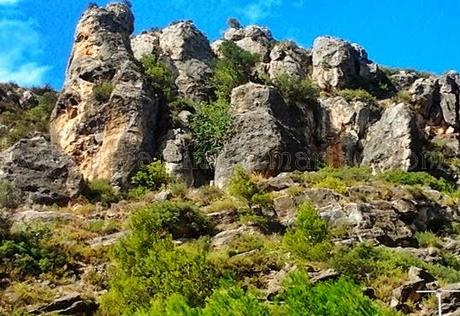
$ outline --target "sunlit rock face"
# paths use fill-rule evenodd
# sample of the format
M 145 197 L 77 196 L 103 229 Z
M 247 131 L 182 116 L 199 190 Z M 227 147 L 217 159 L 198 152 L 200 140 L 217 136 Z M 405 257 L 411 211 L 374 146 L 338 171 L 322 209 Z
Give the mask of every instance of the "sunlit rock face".
M 155 126 L 157 111 L 157 98 L 144 76 L 141 65 L 134 58 L 130 43 L 130 35 L 133 30 L 134 18 L 129 8 L 122 4 L 111 4 L 104 8 L 92 6 L 85 12 L 78 23 L 73 50 L 69 61 L 64 88 L 51 117 L 50 130 L 52 141 L 74 160 L 83 176 L 88 179 L 107 179 L 116 185 L 122 186 L 126 184 L 129 175 L 141 160 L 153 154 L 155 143 Z

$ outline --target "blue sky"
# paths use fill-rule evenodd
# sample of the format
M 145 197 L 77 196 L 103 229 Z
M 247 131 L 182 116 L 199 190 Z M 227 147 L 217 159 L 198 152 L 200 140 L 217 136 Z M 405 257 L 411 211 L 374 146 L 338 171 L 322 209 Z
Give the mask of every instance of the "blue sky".
M 133 0 L 133 8 L 136 18 L 136 33 L 155 26 L 164 27 L 174 20 L 191 19 L 212 40 L 218 38 L 226 27 L 227 17 L 236 17 L 244 24 L 255 23 L 268 26 L 277 39 L 292 39 L 305 47 L 311 47 L 314 38 L 320 35 L 334 35 L 360 44 L 365 47 L 371 59 L 381 64 L 397 67 L 411 68 L 439 73 L 452 69 L 460 70 L 460 34 L 459 21 L 460 3 L 455 0 L 245 0 Z M 65 70 L 73 39 L 75 25 L 89 1 L 83 0 L 0 0 L 0 81 L 15 81 L 23 85 L 36 85 L 48 83 L 59 90 L 62 86 Z M 108 1 L 94 1 L 101 5 Z

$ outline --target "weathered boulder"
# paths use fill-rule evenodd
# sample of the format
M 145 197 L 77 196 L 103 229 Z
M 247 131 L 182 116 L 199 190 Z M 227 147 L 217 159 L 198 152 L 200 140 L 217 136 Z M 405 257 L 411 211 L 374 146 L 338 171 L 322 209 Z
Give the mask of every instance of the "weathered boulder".
M 21 140 L 8 149 L 0 153 L 0 180 L 5 180 L 12 183 L 16 189 L 20 191 L 18 197 L 22 202 L 44 204 L 65 204 L 71 199 L 75 197 L 79 194 L 82 183 L 82 178 L 76 167 L 75 163 L 68 157 L 62 153 L 46 139 L 42 136 L 37 136 L 30 139 L 25 139 Z
M 314 42 L 312 51 L 313 73 L 313 78 L 317 83 L 320 88 L 325 90 L 360 87 L 362 81 L 376 81 L 381 74 L 378 66 L 368 59 L 366 51 L 361 47 L 355 44 L 350 43 L 340 39 L 331 37 L 318 37 Z
M 418 79 L 419 79 L 419 75 L 415 72 L 414 71 L 410 71 L 402 70 L 390 75 L 389 77 L 394 84 L 396 89 L 399 91 L 407 89 L 409 89 L 414 82 Z
M 377 121 L 380 115 L 379 110 L 374 104 L 360 101 L 354 101 L 348 102 L 342 97 L 333 97 L 329 98 L 319 98 L 322 113 L 321 136 L 323 143 L 327 145 L 325 156 L 327 162 L 338 167 L 345 165 L 355 165 L 360 163 L 362 149 L 359 143 L 365 136 L 369 126 Z
M 297 132 L 297 126 L 307 126 L 306 122 L 301 120 L 308 116 L 302 110 L 307 111 L 307 107 L 300 109 L 296 105 L 288 106 L 275 88 L 258 84 L 248 83 L 233 90 L 231 98 L 231 111 L 234 121 L 234 129 L 235 133 L 225 145 L 216 162 L 215 171 L 215 183 L 219 186 L 225 186 L 235 166 L 240 165 L 248 172 L 259 172 L 267 176 L 272 176 L 286 170 L 307 168 L 310 162 L 307 136 Z
M 445 123 L 457 129 L 458 129 L 459 125 L 459 119 L 460 97 L 460 74 L 453 72 L 449 72 L 441 77 L 439 80 L 440 90 L 440 105 Z
M 133 30 L 133 16 L 128 6 L 121 4 L 110 4 L 103 9 L 93 5 L 84 13 L 77 27 L 75 42 L 67 71 L 65 86 L 51 117 L 50 132 L 52 140 L 77 163 L 79 169 L 85 178 L 90 179 L 98 178 L 111 180 L 114 185 L 122 186 L 126 184 L 128 176 L 137 166 L 145 155 L 147 159 L 153 154 L 155 141 L 155 130 L 157 110 L 157 99 L 150 85 L 143 74 L 141 67 L 132 54 L 129 37 Z
M 189 149 L 191 139 L 191 135 L 181 129 L 173 129 L 168 132 L 165 140 L 162 146 L 162 156 L 165 162 L 166 169 L 169 174 L 182 180 L 188 185 L 190 186 L 194 183 L 192 161 Z
M 420 135 L 414 117 L 407 104 L 402 103 L 391 106 L 385 110 L 380 120 L 370 127 L 364 144 L 362 166 L 374 166 L 381 170 L 392 169 L 410 170 L 417 167 L 418 162 L 416 154 L 421 153 L 419 145 L 419 139 Z
M 94 315 L 98 308 L 98 304 L 94 301 L 83 298 L 81 294 L 75 292 L 63 296 L 57 299 L 51 303 L 47 305 L 41 307 L 30 311 L 31 314 L 46 314 L 69 315 L 80 315 L 85 316 Z
M 143 32 L 138 35 L 131 37 L 131 45 L 134 56 L 136 59 L 141 60 L 143 56 L 152 54 L 157 55 L 161 52 L 160 43 L 161 30 L 157 29 L 151 29 L 153 30 Z
M 418 105 L 420 108 L 421 113 L 424 117 L 433 119 L 436 116 L 435 111 L 435 107 L 437 102 L 439 102 L 438 98 L 438 90 L 439 92 L 438 81 L 433 76 L 428 78 L 422 78 L 415 80 L 408 90 L 411 95 L 412 102 Z
M 294 77 L 303 78 L 307 75 L 311 67 L 311 52 L 299 47 L 294 42 L 288 41 L 284 41 L 276 44 L 270 52 L 270 62 L 268 65 L 268 74 L 272 79 L 284 74 Z
M 224 34 L 224 39 L 226 40 L 235 42 L 239 47 L 253 54 L 256 54 L 260 56 L 261 60 L 267 62 L 269 57 L 271 43 L 273 42 L 273 38 L 271 32 L 267 28 L 255 25 L 251 25 L 244 28 L 231 28 L 227 30 Z

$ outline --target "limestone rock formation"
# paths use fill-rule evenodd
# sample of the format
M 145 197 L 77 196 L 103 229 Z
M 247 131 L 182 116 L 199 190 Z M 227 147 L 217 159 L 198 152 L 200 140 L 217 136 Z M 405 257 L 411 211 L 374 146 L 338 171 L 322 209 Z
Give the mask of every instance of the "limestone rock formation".
M 155 141 L 155 129 L 157 110 L 157 99 L 142 72 L 141 67 L 132 54 L 129 37 L 133 30 L 133 16 L 129 8 L 122 4 L 110 4 L 104 8 L 92 6 L 83 15 L 78 25 L 72 54 L 67 71 L 65 86 L 52 115 L 50 125 L 50 133 L 53 141 L 76 162 L 83 176 L 88 179 L 98 178 L 111 180 L 114 185 L 122 186 L 126 184 L 128 176 L 143 157 L 150 157 L 153 153 Z
M 378 66 L 369 60 L 366 51 L 361 47 L 355 44 L 352 44 L 343 40 L 331 37 L 318 37 L 314 42 L 312 51 L 313 71 L 313 78 L 321 89 L 328 90 L 336 88 L 351 88 L 360 86 L 360 82 L 364 80 L 371 81 L 377 80 L 380 73 Z
M 183 21 L 174 23 L 162 30 L 152 30 L 133 37 L 131 41 L 134 53 L 137 59 L 141 59 L 144 54 L 153 54 L 157 56 L 164 62 L 170 66 L 175 79 L 175 84 L 180 96 L 195 100 L 208 100 L 211 88 L 208 82 L 212 72 L 210 65 L 212 61 L 213 55 L 209 42 L 203 33 L 197 29 L 195 25 L 190 21 Z
M 453 127 L 457 129 L 459 128 L 459 119 L 460 97 L 460 75 L 457 73 L 451 72 L 442 76 L 439 81 L 440 87 L 440 106 L 442 111 L 442 115 L 445 121 L 448 125 Z
M 417 128 L 415 119 L 407 104 L 402 103 L 393 105 L 386 109 L 379 121 L 370 127 L 364 146 L 362 165 L 369 166 L 374 166 L 382 170 L 391 169 L 399 169 L 407 171 L 420 166 L 416 155 L 420 154 L 419 139 L 421 137 L 420 132 Z
M 30 139 L 24 139 L 18 142 L 14 145 L 0 154 L 0 180 L 5 180 L 11 183 L 20 192 L 17 198 L 22 202 L 42 204 L 65 204 L 80 193 L 82 182 L 82 178 L 78 171 L 74 162 L 68 157 L 62 153 L 46 139 L 42 136 L 38 135 Z
M 255 25 L 251 25 L 245 28 L 231 28 L 227 30 L 224 34 L 224 39 L 226 40 L 235 42 L 239 47 L 253 54 L 259 55 L 262 61 L 268 61 L 270 50 L 271 43 L 273 42 L 273 38 L 271 32 L 267 28 Z
M 268 74 L 272 79 L 284 74 L 299 78 L 306 78 L 311 67 L 311 52 L 297 46 L 294 42 L 287 41 L 278 43 L 274 46 L 270 53 L 270 62 L 268 66 Z
M 330 164 L 338 166 L 359 164 L 361 159 L 360 154 L 362 150 L 360 142 L 365 136 L 370 125 L 376 122 L 379 117 L 379 110 L 375 104 L 367 104 L 361 101 L 347 101 L 342 97 L 334 97 L 330 98 L 320 98 L 320 102 L 322 114 L 321 136 L 324 143 L 328 145 L 324 154 L 326 159 Z
M 231 100 L 231 110 L 234 120 L 234 129 L 235 133 L 225 146 L 217 159 L 215 170 L 215 183 L 220 186 L 224 186 L 228 180 L 235 166 L 240 165 L 249 172 L 259 172 L 268 176 L 277 174 L 284 170 L 289 170 L 297 162 L 299 169 L 308 165 L 310 159 L 308 144 L 305 138 L 295 132 L 295 120 L 307 116 L 295 111 L 295 106 L 288 107 L 276 89 L 272 87 L 251 83 L 233 89 Z

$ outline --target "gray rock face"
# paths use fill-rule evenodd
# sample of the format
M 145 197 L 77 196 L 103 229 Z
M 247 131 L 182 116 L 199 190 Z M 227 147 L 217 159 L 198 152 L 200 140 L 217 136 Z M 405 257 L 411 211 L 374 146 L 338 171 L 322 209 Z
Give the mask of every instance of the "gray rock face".
M 402 90 L 409 89 L 411 86 L 419 77 L 416 72 L 403 70 L 396 73 L 390 76 L 391 81 L 395 84 L 395 88 L 399 91 Z
M 339 167 L 345 165 L 354 165 L 359 164 L 361 157 L 361 153 L 360 142 L 365 136 L 369 126 L 377 121 L 379 114 L 378 108 L 373 104 L 367 104 L 361 101 L 353 101 L 349 102 L 341 97 L 333 97 L 331 98 L 321 98 L 320 101 L 322 116 L 321 137 L 323 141 L 327 146 L 325 155 L 328 162 Z
M 386 109 L 379 121 L 369 128 L 369 131 L 364 145 L 362 166 L 374 166 L 381 170 L 392 169 L 410 170 L 416 166 L 418 162 L 415 154 L 420 153 L 419 142 L 420 133 L 417 128 L 414 116 L 410 110 L 408 105 L 402 103 L 393 105 Z
M 141 68 L 132 55 L 129 36 L 133 30 L 133 15 L 127 6 L 120 4 L 110 4 L 106 8 L 90 7 L 83 15 L 78 25 L 72 54 L 67 72 L 64 90 L 59 99 L 51 118 L 50 131 L 52 140 L 77 163 L 79 169 L 86 179 L 108 179 L 115 185 L 122 186 L 126 184 L 128 176 L 144 156 L 150 157 L 154 151 L 157 108 L 157 98 L 143 74 Z M 105 88 L 98 100 L 94 92 L 105 83 Z
M 460 96 L 460 75 L 456 73 L 450 72 L 443 76 L 439 79 L 440 89 L 440 106 L 442 111 L 442 115 L 446 123 L 451 126 L 455 128 L 459 128 L 459 118 Z
M 415 80 L 408 90 L 411 95 L 412 101 L 420 106 L 421 114 L 425 117 L 433 117 L 433 115 L 430 115 L 435 106 L 438 98 L 437 94 L 439 90 L 438 83 L 436 78 L 431 77 L 429 78 L 422 78 Z
M 302 78 L 306 77 L 311 67 L 311 52 L 299 47 L 294 42 L 280 42 L 274 46 L 270 53 L 270 62 L 268 66 L 268 74 L 272 79 L 283 74 L 289 75 L 293 77 Z
M 180 129 L 173 129 L 168 132 L 166 139 L 162 147 L 162 155 L 165 162 L 165 166 L 168 173 L 173 176 L 179 178 L 189 185 L 192 185 L 194 181 L 193 174 L 193 168 L 192 161 L 189 150 L 191 135 Z
M 270 46 L 273 39 L 271 32 L 267 28 L 255 25 L 251 25 L 244 28 L 231 28 L 227 30 L 224 34 L 224 39 L 226 40 L 235 42 L 239 47 L 253 54 L 259 55 L 262 61 L 267 61 L 270 53 Z
M 248 172 L 259 172 L 267 176 L 275 175 L 282 171 L 292 168 L 297 163 L 297 170 L 302 168 L 301 164 L 308 165 L 309 151 L 306 137 L 295 130 L 298 125 L 306 127 L 306 123 L 302 121 L 307 115 L 294 105 L 289 108 L 277 91 L 273 87 L 250 83 L 233 89 L 231 100 L 231 110 L 234 120 L 234 127 L 235 135 L 225 144 L 222 152 L 217 158 L 215 170 L 215 183 L 219 186 L 224 186 L 228 180 L 235 166 L 240 165 Z
M 77 169 L 75 164 L 71 159 L 60 152 L 57 148 L 52 145 L 43 136 L 38 136 L 31 139 L 24 139 L 18 142 L 14 145 L 0 154 L 0 180 L 5 180 L 11 182 L 16 188 L 22 192 L 20 198 L 22 202 L 42 204 L 65 204 L 71 199 L 75 197 L 79 194 L 82 183 L 82 178 Z
M 131 43 L 135 57 L 140 60 L 143 55 L 150 54 L 157 56 L 164 62 L 170 66 L 172 72 L 175 77 L 175 85 L 180 96 L 196 100 L 208 100 L 211 88 L 208 81 L 212 74 L 211 65 L 213 57 L 213 53 L 208 40 L 203 33 L 199 31 L 191 21 L 182 21 L 170 25 L 162 30 L 155 30 L 142 33 L 132 38 Z
M 337 38 L 329 37 L 320 37 L 314 40 L 312 53 L 313 69 L 313 78 L 321 89 L 328 90 L 336 88 L 345 88 L 356 87 L 358 82 L 362 79 L 367 80 L 376 80 L 379 74 L 378 66 L 367 59 L 367 54 L 363 48 L 355 44 L 352 44 Z

